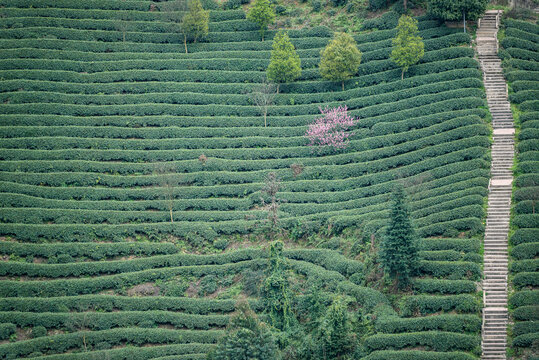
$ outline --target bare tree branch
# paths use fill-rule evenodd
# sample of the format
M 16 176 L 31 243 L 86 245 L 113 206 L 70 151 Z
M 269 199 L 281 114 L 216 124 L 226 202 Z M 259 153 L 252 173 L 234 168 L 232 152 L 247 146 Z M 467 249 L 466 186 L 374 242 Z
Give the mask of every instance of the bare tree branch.
M 267 117 L 268 109 L 273 103 L 276 93 L 276 85 L 272 83 L 263 82 L 252 91 L 250 98 L 255 106 L 257 107 L 264 118 L 264 126 L 267 127 Z

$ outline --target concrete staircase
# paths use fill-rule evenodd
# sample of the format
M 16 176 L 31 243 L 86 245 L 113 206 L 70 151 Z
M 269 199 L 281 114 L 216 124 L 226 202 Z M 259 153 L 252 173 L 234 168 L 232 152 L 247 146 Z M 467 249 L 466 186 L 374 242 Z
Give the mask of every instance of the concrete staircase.
M 501 61 L 497 55 L 498 46 L 497 39 L 497 32 L 501 13 L 496 10 L 488 11 L 480 21 L 476 39 L 477 45 L 477 53 L 483 72 L 488 104 L 493 120 L 493 135 L 491 177 L 489 188 L 487 220 L 484 244 L 484 267 L 483 292 L 484 300 L 482 334 L 482 359 L 506 359 L 508 310 L 507 305 L 508 248 L 507 242 L 509 227 L 512 187 L 512 170 L 514 151 L 514 137 L 513 118 L 507 96 L 507 87 L 501 66 Z

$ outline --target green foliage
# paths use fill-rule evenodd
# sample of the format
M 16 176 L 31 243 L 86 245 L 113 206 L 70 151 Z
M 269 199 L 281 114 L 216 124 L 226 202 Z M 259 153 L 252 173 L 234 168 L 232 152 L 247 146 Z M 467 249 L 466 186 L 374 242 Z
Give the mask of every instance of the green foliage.
M 351 326 L 349 318 L 347 305 L 344 299 L 340 298 L 336 298 L 327 310 L 325 315 L 320 324 L 318 339 L 316 342 L 320 345 L 320 353 L 324 355 L 320 359 L 338 359 L 349 351 L 350 351 L 353 345 L 353 341 L 351 335 Z
M 232 360 L 241 359 L 264 360 L 275 360 L 279 359 L 279 354 L 275 339 L 265 324 L 259 321 L 246 302 L 240 302 L 237 306 L 237 314 L 231 318 L 224 337 L 220 340 L 218 346 L 209 354 L 208 359 L 215 360 Z
M 34 326 L 32 329 L 32 338 L 36 338 L 46 336 L 47 334 L 47 330 L 44 326 L 38 325 L 39 326 Z
M 417 318 L 400 318 L 382 319 L 376 322 L 376 331 L 383 333 L 402 333 L 407 332 L 430 331 L 434 330 L 441 331 L 446 331 L 458 333 L 476 333 L 480 331 L 482 322 L 480 317 L 476 315 L 465 315 L 443 314 Z
M 396 359 L 405 360 L 473 360 L 477 358 L 469 353 L 461 352 L 439 352 L 416 350 L 401 350 L 397 351 L 393 350 L 382 350 L 373 352 L 363 359 L 368 360 L 392 360 Z
M 393 1 L 385 0 L 369 0 L 369 9 L 372 11 L 377 11 L 387 7 Z
M 209 25 L 209 11 L 203 9 L 202 5 L 200 0 L 190 0 L 188 7 L 188 12 L 183 16 L 181 24 L 181 28 L 184 35 L 185 42 L 189 39 L 196 43 L 198 39 L 199 39 L 207 35 L 209 30 L 208 23 Z M 187 46 L 185 46 L 186 54 L 187 52 Z
M 398 23 L 398 31 L 397 36 L 392 40 L 393 49 L 391 53 L 391 58 L 398 66 L 402 68 L 401 80 L 404 76 L 404 72 L 406 72 L 410 66 L 418 63 L 424 55 L 424 44 L 421 37 L 418 36 L 417 22 L 418 21 L 406 15 L 402 15 Z
M 418 256 L 417 239 L 413 228 L 411 222 L 408 206 L 403 188 L 399 185 L 394 189 L 392 210 L 391 211 L 389 227 L 380 244 L 380 250 L 379 257 L 384 269 L 391 278 L 394 279 L 398 286 L 403 287 L 408 284 L 410 277 L 414 275 L 418 268 Z
M 64 353 L 74 349 L 83 350 L 85 342 L 88 347 L 107 342 L 112 346 L 119 345 L 140 345 L 148 343 L 157 344 L 182 344 L 196 348 L 203 349 L 202 351 L 208 351 L 212 346 L 201 346 L 198 344 L 203 344 L 214 345 L 223 334 L 223 331 L 213 330 L 198 331 L 190 330 L 152 329 L 144 328 L 122 328 L 102 331 L 79 331 L 70 333 L 41 337 L 34 339 L 5 344 L 0 347 L 0 356 L 3 358 L 25 358 L 30 354 L 37 351 L 41 352 Z
M 247 19 L 255 23 L 259 26 L 260 30 L 260 34 L 263 42 L 264 40 L 264 36 L 268 26 L 274 22 L 275 18 L 275 14 L 273 5 L 267 0 L 255 0 L 255 4 L 249 10 L 247 14 Z
M 300 359 L 310 360 L 319 359 L 327 360 L 334 359 L 346 359 L 349 354 L 353 352 L 355 345 L 353 330 L 356 330 L 352 326 L 346 298 L 338 297 L 334 297 L 326 308 L 325 314 L 323 314 L 323 309 L 325 305 L 320 298 L 315 299 L 311 298 L 310 306 L 314 306 L 318 311 L 310 309 L 310 316 L 316 316 L 310 319 L 315 327 L 310 335 L 301 339 L 302 343 L 298 352 Z M 319 294 L 315 291 L 313 295 Z
M 271 55 L 270 62 L 267 71 L 267 79 L 276 83 L 287 83 L 296 80 L 301 74 L 301 62 L 297 53 L 286 32 L 280 32 L 273 38 L 273 48 Z
M 509 303 L 511 307 L 516 308 L 523 306 L 527 306 L 532 305 L 539 303 L 539 290 L 524 290 L 526 291 L 515 292 L 509 299 Z
M 463 12 L 465 15 L 467 20 L 473 21 L 478 19 L 485 11 L 488 4 L 488 0 L 454 0 L 450 1 L 442 0 L 428 0 L 428 9 L 429 13 L 444 20 L 458 20 L 463 19 Z
M 451 350 L 470 351 L 474 350 L 480 344 L 480 340 L 479 336 L 456 333 L 449 332 L 429 331 L 423 332 L 416 332 L 396 334 L 376 334 L 366 339 L 364 345 L 368 352 L 379 350 L 394 350 L 404 348 L 424 347 L 433 350 L 442 352 Z
M 0 323 L 0 340 L 4 340 L 9 339 L 11 335 L 13 335 L 16 331 L 16 325 L 12 323 Z
M 286 272 L 287 268 L 287 263 L 283 255 L 284 244 L 280 241 L 275 241 L 270 244 L 269 255 L 269 265 L 266 278 L 263 285 L 263 292 L 262 296 L 265 303 L 266 311 L 269 315 L 271 325 L 280 330 L 288 330 L 293 320 L 293 314 L 291 310 L 291 305 L 289 285 Z
M 333 81 L 342 81 L 342 89 L 344 92 L 344 81 L 354 76 L 358 72 L 358 68 L 361 62 L 362 53 L 358 50 L 356 42 L 351 36 L 345 33 L 336 33 L 333 40 L 319 53 L 321 57 L 319 66 L 320 72 L 323 78 Z
M 455 311 L 458 313 L 476 313 L 480 308 L 479 300 L 472 295 L 464 294 L 460 294 L 458 295 L 448 295 L 444 296 L 424 295 L 408 296 L 403 299 L 400 308 L 402 315 L 406 317 L 413 316 L 418 314 L 423 315 L 436 313 L 442 311 L 446 312 Z

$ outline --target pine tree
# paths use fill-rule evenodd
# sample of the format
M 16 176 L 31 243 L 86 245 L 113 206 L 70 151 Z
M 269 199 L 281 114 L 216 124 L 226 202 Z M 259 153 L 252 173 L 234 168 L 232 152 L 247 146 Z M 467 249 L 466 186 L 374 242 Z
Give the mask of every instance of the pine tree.
M 208 355 L 208 359 L 213 360 L 236 360 L 240 359 L 259 360 L 277 360 L 279 354 L 275 339 L 268 328 L 264 323 L 260 322 L 245 300 L 236 305 L 237 314 L 232 316 L 224 337 L 220 341 L 216 348 Z
M 247 19 L 259 25 L 262 41 L 264 41 L 264 35 L 266 31 L 269 24 L 273 23 L 276 17 L 273 6 L 270 4 L 269 0 L 256 0 L 254 5 L 249 11 L 247 15 Z
M 207 35 L 209 30 L 209 11 L 203 9 L 202 5 L 200 0 L 191 0 L 188 5 L 189 11 L 183 17 L 181 25 L 182 31 L 184 35 L 184 40 L 185 50 L 187 54 L 187 40 L 190 39 L 196 44 L 197 40 Z
M 466 24 L 466 20 L 476 21 L 485 11 L 489 2 L 488 0 L 453 0 L 449 1 L 445 0 L 428 0 L 428 12 L 431 14 L 444 20 L 449 20 L 453 21 L 462 19 L 464 22 L 464 31 Z
M 396 285 L 401 287 L 407 285 L 410 278 L 416 272 L 418 264 L 418 256 L 417 239 L 412 225 L 404 191 L 401 186 L 397 186 L 393 193 L 393 204 L 389 226 L 386 233 L 381 242 L 379 258 L 387 274 L 394 280 Z
M 398 29 L 397 35 L 393 40 L 393 49 L 391 54 L 391 58 L 396 64 L 402 68 L 401 79 L 403 79 L 405 73 L 409 67 L 419 62 L 419 61 L 424 55 L 424 44 L 422 40 L 418 35 L 417 20 L 414 19 L 406 15 L 402 15 L 399 20 L 397 29 Z
M 273 39 L 273 48 L 271 54 L 270 63 L 267 70 L 267 76 L 268 80 L 277 83 L 277 94 L 279 91 L 279 84 L 284 83 L 291 82 L 297 79 L 301 74 L 301 61 L 295 50 L 294 46 L 291 42 L 287 32 L 279 31 Z
M 344 92 L 344 81 L 357 74 L 362 55 L 358 48 L 355 40 L 349 35 L 345 33 L 337 33 L 334 38 L 321 52 L 321 59 L 319 67 L 320 72 L 323 78 L 333 81 L 341 81 L 342 85 L 342 89 Z

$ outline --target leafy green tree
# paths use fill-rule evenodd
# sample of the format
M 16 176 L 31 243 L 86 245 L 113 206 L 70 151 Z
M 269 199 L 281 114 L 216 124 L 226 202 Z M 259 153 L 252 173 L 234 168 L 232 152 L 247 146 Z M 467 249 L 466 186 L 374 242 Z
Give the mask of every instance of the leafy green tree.
M 405 73 L 409 67 L 419 62 L 419 61 L 424 55 L 424 44 L 421 37 L 418 36 L 417 20 L 406 15 L 402 15 L 399 20 L 397 28 L 398 30 L 397 36 L 392 40 L 393 48 L 391 55 L 391 59 L 399 66 L 402 68 L 401 79 L 403 79 Z
M 187 54 L 187 46 L 186 44 L 188 39 L 192 40 L 195 44 L 197 40 L 207 35 L 209 30 L 209 11 L 204 10 L 200 0 L 190 0 L 188 6 L 188 12 L 184 16 L 182 20 L 181 26 L 184 36 L 184 40 L 185 50 Z
M 355 40 L 349 35 L 345 33 L 336 33 L 334 38 L 321 52 L 321 60 L 319 66 L 320 72 L 323 78 L 333 81 L 341 81 L 342 85 L 342 89 L 344 92 L 344 81 L 357 74 L 362 55 L 358 48 Z
M 280 330 L 287 330 L 291 325 L 293 317 L 291 306 L 288 280 L 286 274 L 286 261 L 283 255 L 283 251 L 284 245 L 282 241 L 276 241 L 270 244 L 268 275 L 263 284 L 263 296 L 265 303 L 266 310 L 269 315 L 271 325 Z
M 484 13 L 489 2 L 489 0 L 450 0 L 452 1 L 444 0 L 428 0 L 428 12 L 431 14 L 444 20 L 449 20 L 453 21 L 462 19 L 464 24 L 464 31 L 466 31 L 466 19 L 475 21 Z
M 418 251 L 417 240 L 414 229 L 411 222 L 409 210 L 407 205 L 404 190 L 399 184 L 394 190 L 393 195 L 393 204 L 389 226 L 386 233 L 381 242 L 380 247 L 380 260 L 386 272 L 395 282 L 396 286 L 403 286 L 407 285 L 410 278 L 416 272 L 418 264 Z
M 343 298 L 337 297 L 329 307 L 323 320 L 320 327 L 320 343 L 322 350 L 323 359 L 337 359 L 349 352 L 352 348 L 353 342 L 351 335 L 351 326 L 348 314 L 347 305 Z
M 264 36 L 266 31 L 269 24 L 273 23 L 276 17 L 274 9 L 269 0 L 256 0 L 254 5 L 249 11 L 247 15 L 247 19 L 259 25 L 262 41 L 264 41 Z
M 336 297 L 328 308 L 318 324 L 318 328 L 308 336 L 305 336 L 298 350 L 298 358 L 302 360 L 334 360 L 347 358 L 354 349 L 355 345 L 355 337 L 349 317 L 347 303 L 345 299 L 341 297 Z
M 254 312 L 250 309 L 249 305 L 245 300 L 236 305 L 237 314 L 232 316 L 224 337 L 220 341 L 216 348 L 208 355 L 208 360 L 275 360 L 279 359 L 279 353 L 275 339 L 266 325 L 258 320 Z
M 301 74 L 301 61 L 287 33 L 280 30 L 273 39 L 273 48 L 271 54 L 270 63 L 267 70 L 267 76 L 268 80 L 277 83 L 277 94 L 279 91 L 279 84 L 284 83 L 291 82 L 297 79 Z

